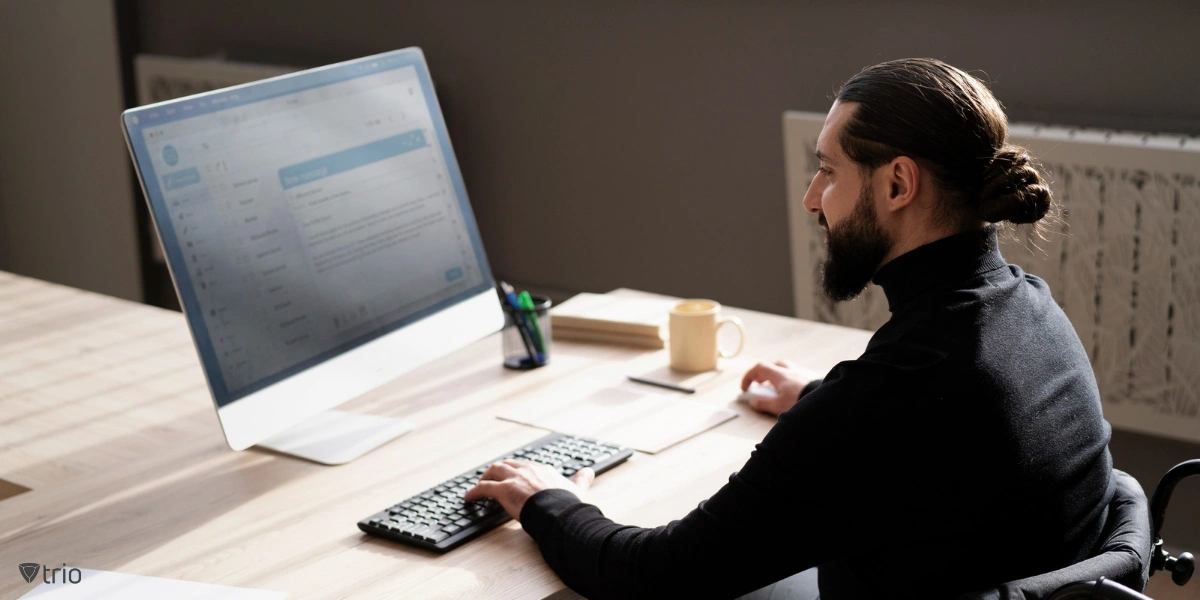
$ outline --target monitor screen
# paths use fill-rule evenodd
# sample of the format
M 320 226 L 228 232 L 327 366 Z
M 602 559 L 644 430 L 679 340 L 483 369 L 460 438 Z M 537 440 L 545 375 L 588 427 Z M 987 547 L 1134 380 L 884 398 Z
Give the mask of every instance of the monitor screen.
M 406 49 L 129 111 L 122 118 L 175 283 L 217 405 L 222 406 L 492 287 L 492 278 L 421 50 Z

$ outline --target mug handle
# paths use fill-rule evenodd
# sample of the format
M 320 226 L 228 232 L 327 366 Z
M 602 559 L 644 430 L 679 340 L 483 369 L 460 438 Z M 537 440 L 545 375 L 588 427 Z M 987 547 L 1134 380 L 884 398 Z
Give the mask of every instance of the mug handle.
M 746 335 L 744 326 L 740 319 L 736 317 L 726 317 L 718 320 L 717 331 L 719 332 L 721 327 L 727 324 L 732 324 L 739 330 L 739 341 L 736 349 L 732 352 L 728 352 L 724 349 L 718 347 L 718 353 L 721 358 L 731 358 L 737 356 L 743 350 Z

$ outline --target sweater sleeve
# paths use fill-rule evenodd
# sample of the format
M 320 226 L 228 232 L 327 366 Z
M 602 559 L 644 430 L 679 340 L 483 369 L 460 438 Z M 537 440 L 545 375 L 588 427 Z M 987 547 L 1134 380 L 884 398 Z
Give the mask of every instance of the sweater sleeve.
M 592 600 L 611 598 L 732 598 L 818 564 L 822 557 L 816 534 L 792 547 L 806 557 L 797 562 L 794 557 L 775 554 L 780 535 L 793 545 L 798 541 L 770 522 L 769 514 L 778 520 L 786 519 L 787 508 L 774 501 L 753 497 L 760 494 L 735 474 L 724 488 L 682 519 L 653 529 L 618 524 L 605 517 L 597 507 L 581 502 L 573 493 L 563 490 L 545 490 L 532 496 L 521 513 L 523 527 L 539 545 L 544 559 L 568 586 Z
M 819 387 L 822 383 L 822 379 L 814 379 L 804 386 L 799 394 L 799 398 L 804 398 L 808 394 Z
M 842 555 L 846 551 L 848 523 L 865 514 L 861 507 L 846 501 L 845 495 L 863 493 L 852 484 L 852 464 L 876 449 L 855 439 L 857 430 L 844 395 L 867 393 L 861 383 L 887 380 L 868 366 L 850 363 L 831 373 L 827 380 L 782 416 L 744 465 L 720 490 L 681 519 L 653 529 L 618 524 L 605 517 L 600 510 L 564 490 L 545 490 L 529 498 L 520 515 L 523 527 L 538 544 L 547 564 L 572 588 L 590 599 L 687 597 L 694 598 L 732 598 Z

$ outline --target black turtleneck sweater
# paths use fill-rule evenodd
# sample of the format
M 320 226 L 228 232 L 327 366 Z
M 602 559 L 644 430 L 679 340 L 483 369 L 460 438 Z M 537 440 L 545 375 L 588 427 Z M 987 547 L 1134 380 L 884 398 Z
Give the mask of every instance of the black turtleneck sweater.
M 1099 540 L 1113 491 L 1108 425 L 1103 419 L 1094 374 L 1075 331 L 1042 280 L 1004 262 L 993 234 L 986 230 L 948 237 L 904 254 L 881 267 L 874 280 L 886 293 L 892 318 L 874 334 L 861 357 L 838 365 L 784 414 L 730 481 L 684 518 L 653 529 L 619 525 L 566 490 L 546 490 L 533 495 L 522 510 L 521 521 L 551 567 L 572 588 L 590 598 L 732 598 L 817 565 L 822 599 L 899 597 L 944 598 L 1060 568 L 1089 556 Z

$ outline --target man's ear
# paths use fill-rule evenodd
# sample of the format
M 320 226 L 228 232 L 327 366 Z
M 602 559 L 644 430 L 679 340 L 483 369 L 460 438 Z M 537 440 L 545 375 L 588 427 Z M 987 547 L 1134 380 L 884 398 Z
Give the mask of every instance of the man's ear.
M 887 191 L 885 205 L 888 211 L 894 212 L 906 207 L 915 200 L 921 185 L 921 171 L 919 166 L 911 157 L 901 156 L 894 159 L 886 168 L 886 186 Z

